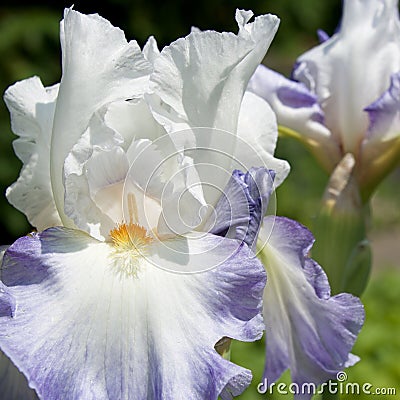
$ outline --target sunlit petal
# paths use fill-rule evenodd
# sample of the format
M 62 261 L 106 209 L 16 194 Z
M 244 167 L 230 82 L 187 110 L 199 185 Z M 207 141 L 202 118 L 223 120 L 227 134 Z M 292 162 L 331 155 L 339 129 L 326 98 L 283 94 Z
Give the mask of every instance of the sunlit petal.
M 146 59 L 153 64 L 160 54 L 156 40 L 153 36 L 150 36 L 145 44 L 143 48 L 143 53 Z
M 206 272 L 194 274 L 180 274 L 171 272 L 153 265 L 166 256 L 155 248 L 149 249 L 150 257 L 138 257 L 128 270 L 123 262 L 123 248 L 94 240 L 85 233 L 62 228 L 52 228 L 42 233 L 20 239 L 8 249 L 4 259 L 3 280 L 18 304 L 12 318 L 3 314 L 0 343 L 5 352 L 21 369 L 42 398 L 95 399 L 216 399 L 221 391 L 226 399 L 230 390 L 238 394 L 250 383 L 251 373 L 221 358 L 214 349 L 216 342 L 224 336 L 246 341 L 258 338 L 262 335 L 261 298 L 265 280 L 265 271 L 245 245 L 238 246 L 236 241 L 209 235 L 206 240 L 189 239 L 190 254 L 177 259 L 177 269 L 190 264 L 192 255 L 209 243 L 225 255 L 225 262 Z M 169 267 L 174 261 L 166 257 Z
M 34 77 L 18 82 L 6 90 L 4 98 L 11 115 L 12 131 L 20 137 L 13 142 L 14 149 L 17 155 L 24 164 L 20 175 L 17 181 L 7 189 L 6 196 L 10 203 L 25 214 L 32 225 L 40 230 L 60 224 L 60 219 L 54 201 L 50 181 L 50 145 L 54 112 L 58 89 L 58 85 L 46 88 L 42 84 L 39 78 Z
M 86 166 L 88 162 L 94 154 L 95 147 L 97 153 L 105 152 L 109 149 L 116 149 L 119 145 L 123 143 L 123 138 L 116 136 L 115 132 L 105 125 L 103 117 L 99 114 L 95 114 L 91 120 L 88 130 L 82 136 L 72 149 L 66 159 L 64 166 L 64 183 L 65 191 L 64 202 L 66 215 L 71 219 L 78 228 L 88 232 L 94 237 L 100 239 L 105 238 L 116 222 L 111 219 L 95 202 L 91 196 L 87 173 L 93 174 L 96 171 L 89 171 Z M 117 198 L 116 203 L 122 207 L 122 198 Z M 111 175 L 113 171 L 109 171 Z
M 192 129 L 193 133 L 186 143 L 186 147 L 203 147 L 215 150 L 206 154 L 198 153 L 192 157 L 196 163 L 207 163 L 221 167 L 210 172 L 206 167 L 198 172 L 203 182 L 205 174 L 210 180 L 208 188 L 215 187 L 222 191 L 231 176 L 223 171 L 232 171 L 232 156 L 235 150 L 238 119 L 242 99 L 249 79 L 264 56 L 277 29 L 279 20 L 275 16 L 265 15 L 255 18 L 254 23 L 247 23 L 253 12 L 237 11 L 235 16 L 239 26 L 239 34 L 194 30 L 186 37 L 179 39 L 163 49 L 160 56 L 154 61 L 154 71 L 151 76 L 153 94 L 149 98 L 151 102 L 154 116 L 166 129 L 171 134 L 179 131 Z M 218 200 L 217 191 L 205 190 L 204 194 L 207 204 L 214 206 Z M 210 134 L 211 130 L 198 130 L 197 128 L 216 128 L 227 134 Z M 181 149 L 184 144 L 176 142 L 176 148 Z M 176 135 L 171 138 L 177 140 L 182 138 Z M 231 157 L 223 157 L 224 153 Z
M 63 56 L 63 71 L 55 113 L 51 149 L 52 184 L 58 211 L 63 214 L 63 162 L 74 145 L 85 131 L 94 112 L 111 101 L 128 99 L 143 94 L 147 85 L 148 76 L 151 71 L 151 66 L 145 59 L 136 41 L 127 42 L 123 32 L 118 28 L 113 27 L 110 22 L 96 14 L 90 15 L 83 15 L 71 9 L 66 9 L 61 28 L 61 37 Z M 64 223 L 69 223 L 64 215 Z
M 126 151 L 130 144 L 135 140 L 143 139 L 154 140 L 162 136 L 166 133 L 162 126 L 157 123 L 152 115 L 148 105 L 143 97 L 142 97 L 129 101 L 116 101 L 109 104 L 104 116 L 104 121 L 107 126 L 122 136 L 124 140 L 124 148 Z
M 193 31 L 187 37 L 180 39 L 164 48 L 154 64 L 154 72 L 151 77 L 155 94 L 163 102 L 155 111 L 159 120 L 167 126 L 167 130 L 171 132 L 192 127 L 213 127 L 235 133 L 240 106 L 247 83 L 257 66 L 261 61 L 277 29 L 278 19 L 271 15 L 257 17 L 254 23 L 246 25 L 246 29 L 242 26 L 238 35 L 230 33 L 218 33 L 214 31 Z

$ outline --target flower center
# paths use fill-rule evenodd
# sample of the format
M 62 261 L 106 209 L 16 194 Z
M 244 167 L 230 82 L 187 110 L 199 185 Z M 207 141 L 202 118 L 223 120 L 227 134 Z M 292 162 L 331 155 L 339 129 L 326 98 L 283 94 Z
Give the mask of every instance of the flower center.
M 147 245 L 152 242 L 153 239 L 147 235 L 146 229 L 141 226 L 137 224 L 131 223 L 127 224 L 123 222 L 109 232 L 117 251 L 130 251 L 134 249 L 139 250 Z
M 109 232 L 114 246 L 113 259 L 113 265 L 122 275 L 136 277 L 140 266 L 140 262 L 145 255 L 147 246 L 153 241 L 152 237 L 148 236 L 146 229 L 139 225 L 132 223 L 127 224 L 123 222 Z

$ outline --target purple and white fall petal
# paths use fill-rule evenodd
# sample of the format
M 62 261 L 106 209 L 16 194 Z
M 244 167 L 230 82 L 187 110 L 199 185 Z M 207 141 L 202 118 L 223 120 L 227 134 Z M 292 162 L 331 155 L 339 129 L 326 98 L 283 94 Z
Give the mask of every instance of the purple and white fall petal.
M 259 242 L 263 247 L 259 255 L 268 273 L 268 280 L 264 293 L 264 306 L 263 311 L 266 328 L 266 360 L 264 377 L 269 384 L 275 382 L 286 369 L 290 368 L 292 381 L 300 386 L 304 383 L 313 383 L 317 385 L 336 377 L 336 373 L 357 362 L 358 358 L 350 353 L 364 321 L 364 310 L 362 304 L 358 298 L 347 293 L 331 296 L 328 280 L 322 268 L 308 256 L 314 240 L 310 231 L 295 221 L 281 217 L 265 217 L 259 236 Z M 297 394 L 297 398 L 311 398 L 311 394 Z
M 5 253 L 3 268 L 3 281 L 14 303 L 12 313 L 1 313 L 0 346 L 26 376 L 41 398 L 96 399 L 216 399 L 221 392 L 229 399 L 228 393 L 239 394 L 250 382 L 252 373 L 220 357 L 213 347 L 222 336 L 248 341 L 259 339 L 263 329 L 261 313 L 261 298 L 265 282 L 265 270 L 244 244 L 238 247 L 236 241 L 207 234 L 206 239 L 215 249 L 206 251 L 224 252 L 225 261 L 209 271 L 196 274 L 180 274 L 158 268 L 153 262 L 163 257 L 162 252 L 149 245 L 147 257 L 139 257 L 133 271 L 121 269 L 122 260 L 114 246 L 94 239 L 85 233 L 65 228 L 51 228 L 43 232 L 17 240 Z M 174 263 L 190 264 L 192 254 L 201 253 L 204 241 L 194 239 L 190 253 L 177 259 Z

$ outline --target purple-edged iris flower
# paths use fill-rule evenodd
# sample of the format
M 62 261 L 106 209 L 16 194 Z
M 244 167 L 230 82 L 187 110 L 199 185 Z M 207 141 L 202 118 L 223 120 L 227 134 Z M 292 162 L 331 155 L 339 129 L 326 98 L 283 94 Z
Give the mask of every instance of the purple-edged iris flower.
M 195 31 L 159 51 L 152 37 L 141 51 L 135 41 L 127 42 L 122 31 L 97 15 L 83 15 L 69 8 L 61 25 L 63 75 L 60 84 L 45 89 L 37 77 L 18 82 L 6 91 L 5 100 L 10 111 L 13 131 L 20 137 L 13 143 L 16 153 L 24 165 L 19 178 L 7 191 L 8 200 L 26 215 L 38 232 L 19 239 L 6 250 L 1 266 L 0 299 L 0 348 L 22 373 L 41 399 L 95 400 L 106 399 L 229 399 L 243 391 L 251 381 L 251 372 L 224 359 L 213 348 L 223 336 L 250 342 L 261 337 L 264 327 L 262 319 L 262 295 L 265 284 L 265 270 L 248 245 L 252 241 L 241 225 L 242 240 L 213 234 L 211 228 L 223 225 L 229 217 L 228 226 L 247 223 L 254 237 L 258 230 L 249 215 L 250 205 L 237 221 L 236 214 L 222 217 L 217 204 L 232 175 L 234 161 L 247 168 L 254 159 L 237 143 L 250 127 L 255 140 L 262 135 L 265 145 L 259 146 L 259 158 L 276 171 L 275 182 L 282 182 L 288 171 L 288 163 L 273 158 L 277 129 L 269 130 L 265 123 L 272 112 L 265 101 L 250 93 L 244 95 L 249 79 L 264 56 L 277 28 L 278 18 L 270 15 L 259 16 L 250 24 L 251 12 L 237 11 L 238 34 Z M 271 192 L 272 180 L 268 168 L 248 171 L 267 193 Z M 6 366 L 0 378 L 1 393 L 15 394 L 11 379 L 21 379 Z M 263 116 L 248 128 L 245 121 L 252 117 L 248 113 Z M 0 363 L 8 361 L 2 354 Z
M 297 61 L 290 80 L 263 66 L 259 67 L 250 82 L 249 89 L 267 100 L 275 112 L 282 130 L 297 137 L 309 146 L 315 156 L 330 173 L 346 153 L 352 153 L 356 160 L 355 174 L 364 199 L 368 198 L 376 186 L 398 161 L 400 154 L 400 26 L 397 0 L 344 0 L 342 21 L 337 32 L 330 39 L 323 35 L 321 44 L 300 56 Z
M 253 93 L 244 93 L 249 79 L 263 57 L 278 25 L 274 16 L 262 16 L 249 23 L 250 12 L 237 11 L 239 34 L 195 31 L 160 51 L 152 38 L 141 52 L 135 41 L 127 43 L 122 32 L 97 15 L 86 16 L 69 9 L 62 24 L 63 76 L 60 84 L 46 89 L 36 77 L 11 86 L 4 97 L 10 110 L 14 132 L 20 136 L 13 145 L 24 166 L 19 179 L 6 193 L 11 203 L 24 212 L 38 232 L 19 239 L 5 251 L 1 269 L 0 296 L 0 348 L 26 377 L 41 399 L 217 399 L 229 399 L 241 393 L 250 382 L 251 372 L 220 357 L 213 347 L 223 336 L 248 341 L 259 339 L 264 328 L 262 313 L 267 327 L 267 360 L 265 376 L 275 380 L 284 369 L 291 368 L 293 380 L 321 382 L 356 360 L 349 353 L 363 321 L 362 304 L 349 294 L 330 297 L 328 283 L 322 269 L 306 256 L 313 240 L 309 231 L 288 219 L 263 219 L 273 186 L 281 182 L 289 170 L 286 162 L 273 158 L 277 133 L 276 122 L 267 103 Z M 23 378 L 14 370 L 1 368 L 0 385 L 13 395 L 15 388 L 11 383 Z M 247 152 L 240 138 L 252 145 L 256 152 Z M 272 278 L 265 290 L 265 268 Z M 264 268 L 255 255 L 258 243 Z

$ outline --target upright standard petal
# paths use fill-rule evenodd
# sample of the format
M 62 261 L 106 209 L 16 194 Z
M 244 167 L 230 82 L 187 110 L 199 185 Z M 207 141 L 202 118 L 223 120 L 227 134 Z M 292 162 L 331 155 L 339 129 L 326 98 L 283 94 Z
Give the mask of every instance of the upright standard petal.
M 143 48 L 143 53 L 145 57 L 149 62 L 153 64 L 156 59 L 160 54 L 160 53 L 156 40 L 153 36 L 150 36 L 145 44 Z
M 8 88 L 3 97 L 11 115 L 11 124 L 13 132 L 20 137 L 13 144 L 15 152 L 23 163 L 22 169 L 18 180 L 7 189 L 6 195 L 8 200 L 12 205 L 25 214 L 32 226 L 39 230 L 60 224 L 60 219 L 54 202 L 50 179 L 50 145 L 54 113 L 58 90 L 58 85 L 45 88 L 39 78 L 35 77 L 18 82 Z
M 343 154 L 351 152 L 357 156 L 360 143 L 368 127 L 368 115 L 363 110 L 387 89 L 391 74 L 400 70 L 400 25 L 396 0 L 345 0 L 342 20 L 339 31 L 323 43 L 302 55 L 293 74 L 294 78 L 305 83 L 310 90 L 317 95 L 320 104 L 325 114 L 325 124 L 339 143 L 343 143 Z
M 264 318 L 266 326 L 266 361 L 264 377 L 268 383 L 275 382 L 286 369 L 290 368 L 293 382 L 298 384 L 309 383 L 319 384 L 334 377 L 338 371 L 355 363 L 358 358 L 349 353 L 364 322 L 364 309 L 358 298 L 348 294 L 341 294 L 331 297 L 329 285 L 326 275 L 320 266 L 307 256 L 313 242 L 312 234 L 303 226 L 294 221 L 281 217 L 264 219 L 264 223 L 260 233 L 260 239 L 265 245 L 260 255 L 268 274 L 268 280 L 264 295 Z M 267 243 L 264 235 L 271 232 L 270 223 L 274 223 L 272 233 Z M 311 398 L 311 394 L 301 398 Z
M 17 305 L 13 316 L 5 315 L 0 316 L 0 346 L 27 377 L 30 384 L 43 399 L 67 398 L 72 400 L 131 399 L 217 399 L 219 393 L 225 399 L 240 393 L 250 383 L 251 373 L 219 356 L 214 349 L 216 342 L 224 336 L 246 341 L 258 338 L 262 335 L 261 299 L 265 281 L 265 270 L 246 245 L 208 234 L 202 239 L 187 239 L 190 253 L 177 258 L 177 269 L 190 264 L 194 251 L 204 249 L 204 241 L 211 245 L 208 255 L 212 258 L 212 252 L 224 252 L 225 262 L 205 272 L 194 274 L 179 274 L 157 267 L 153 264 L 163 259 L 164 253 L 154 254 L 161 244 L 149 248 L 147 257 L 138 256 L 137 249 L 128 249 L 121 230 L 115 233 L 114 245 L 96 241 L 85 233 L 64 228 L 51 228 L 41 233 L 21 238 L 9 248 L 4 258 L 3 280 Z M 128 258 L 124 260 L 126 250 L 137 261 L 128 267 Z M 212 251 L 213 243 L 223 245 Z M 143 233 L 140 229 L 132 227 L 138 235 Z M 171 265 L 174 261 L 168 257 L 164 260 Z
M 229 175 L 222 172 L 227 170 L 232 171 L 232 157 L 221 157 L 222 153 L 233 155 L 235 150 L 238 119 L 242 99 L 249 79 L 264 56 L 277 29 L 279 20 L 276 16 L 266 15 L 257 17 L 253 23 L 247 23 L 252 13 L 237 12 L 236 18 L 239 25 L 239 34 L 194 30 L 184 38 L 179 39 L 163 49 L 160 55 L 154 62 L 154 71 L 151 76 L 151 87 L 153 94 L 149 97 L 155 117 L 166 129 L 170 134 L 184 130 L 193 130 L 193 137 L 187 140 L 187 146 L 199 146 L 215 150 L 212 154 L 208 153 L 205 161 L 200 151 L 193 158 L 196 163 L 207 163 L 220 166 L 221 170 L 216 170 L 208 176 L 213 180 L 210 184 L 222 190 L 229 180 Z M 218 129 L 231 135 L 208 135 L 206 130 L 197 130 L 197 128 L 209 128 Z M 217 198 L 205 195 L 207 203 L 215 205 Z M 181 148 L 182 144 L 176 143 L 177 149 Z
M 142 95 L 147 87 L 148 76 L 152 69 L 150 64 L 143 55 L 136 41 L 127 42 L 123 32 L 119 29 L 114 27 L 106 20 L 97 15 L 83 15 L 71 9 L 67 9 L 61 27 L 61 32 L 63 71 L 56 107 L 51 146 L 51 180 L 57 208 L 65 224 L 72 224 L 64 213 L 63 163 L 67 155 L 86 129 L 94 112 L 109 102 L 120 99 L 124 100 Z
M 213 31 L 193 31 L 187 36 L 176 41 L 162 50 L 161 54 L 154 62 L 154 71 L 151 77 L 152 87 L 155 96 L 161 100 L 158 106 L 154 101 L 155 113 L 160 121 L 167 126 L 169 132 L 196 127 L 208 127 L 222 129 L 232 133 L 236 132 L 237 120 L 243 95 L 249 80 L 258 65 L 262 60 L 276 32 L 279 21 L 276 16 L 268 15 L 257 17 L 253 23 L 246 24 L 252 14 L 247 15 L 245 21 L 239 18 L 243 14 L 237 13 L 237 19 L 239 23 L 239 34 L 227 33 L 220 33 Z
M 165 130 L 154 119 L 145 100 L 141 97 L 131 101 L 116 101 L 106 105 L 94 113 L 89 123 L 88 128 L 69 153 L 64 164 L 64 185 L 65 189 L 64 206 L 66 215 L 71 218 L 77 227 L 88 232 L 96 238 L 105 238 L 115 222 L 122 222 L 122 189 L 130 166 L 135 163 L 134 171 L 131 169 L 131 177 L 137 186 L 152 196 L 156 196 L 154 184 L 159 183 L 154 174 L 164 166 L 162 159 L 174 152 L 168 146 L 167 140 L 161 141 L 161 148 L 153 149 L 151 142 L 165 136 Z M 98 194 L 96 202 L 94 190 L 94 180 L 102 180 L 101 186 L 96 189 L 103 189 Z M 101 160 L 107 159 L 109 163 L 102 164 L 101 169 L 97 168 L 94 159 Z M 163 152 L 158 155 L 158 150 Z
M 96 112 L 91 119 L 88 128 L 71 150 L 66 159 L 64 165 L 64 212 L 73 222 L 75 226 L 89 233 L 94 237 L 100 239 L 106 237 L 115 224 L 108 214 L 102 211 L 91 196 L 88 174 L 92 174 L 96 172 L 88 170 L 86 165 L 91 158 L 101 153 L 118 152 L 118 150 L 123 143 L 123 138 L 105 124 L 103 112 Z M 110 167 L 109 162 L 106 169 L 102 168 L 102 173 L 98 174 L 97 179 L 102 179 L 106 181 L 108 176 L 112 174 L 116 166 L 119 171 L 124 169 L 126 162 L 123 157 L 114 158 L 115 165 Z M 114 206 L 122 208 L 122 200 L 120 196 L 113 199 Z M 111 184 L 120 183 L 114 179 Z

